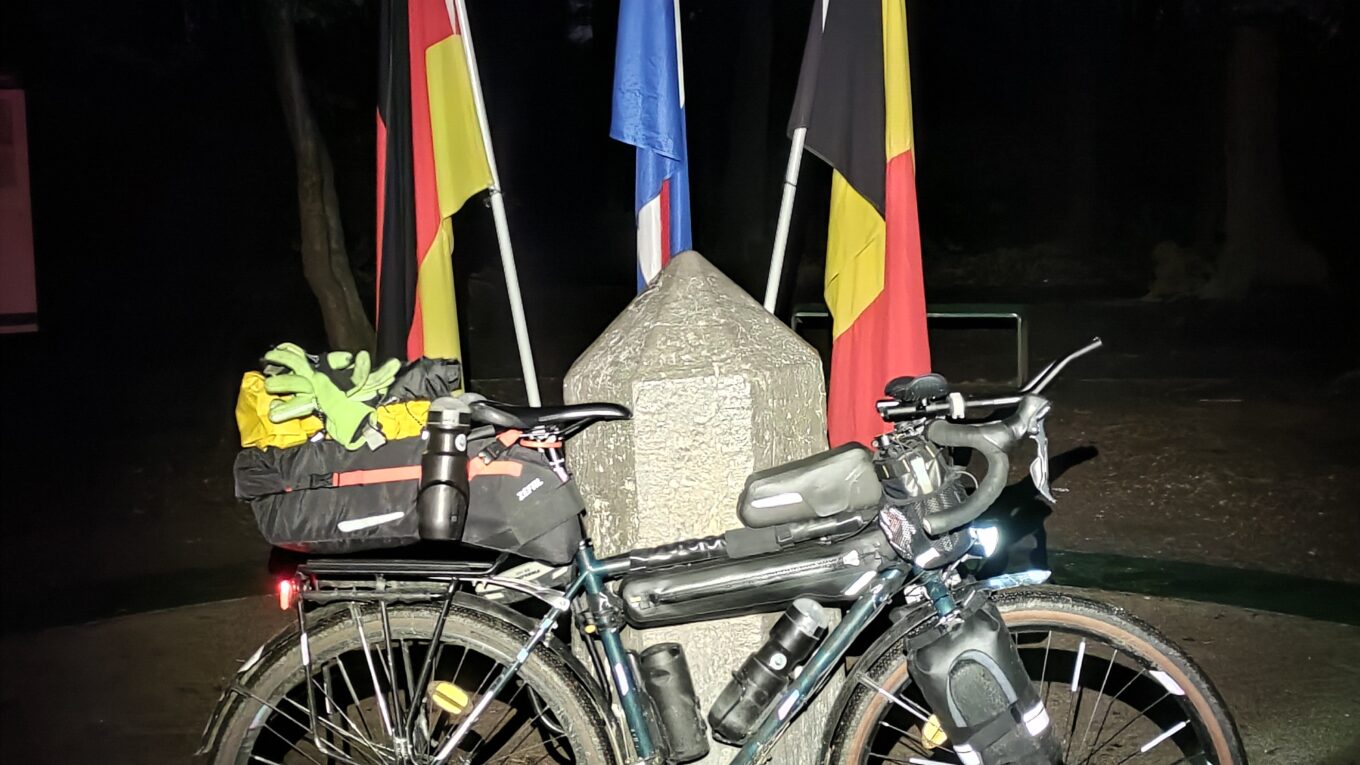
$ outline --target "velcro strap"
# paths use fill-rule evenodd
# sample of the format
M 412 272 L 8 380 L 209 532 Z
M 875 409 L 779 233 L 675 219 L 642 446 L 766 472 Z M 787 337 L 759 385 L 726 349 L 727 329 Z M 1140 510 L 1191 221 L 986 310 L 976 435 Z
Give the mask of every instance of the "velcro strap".
M 485 475 L 494 476 L 506 476 L 517 477 L 521 475 L 523 466 L 520 462 L 509 460 L 499 460 L 488 463 L 483 462 L 480 458 L 468 461 L 467 468 L 467 473 L 469 480 Z
M 978 751 L 984 751 L 1004 736 L 1014 730 L 1026 730 L 1018 701 L 1012 704 L 988 720 L 978 725 L 967 726 L 950 737 L 965 742 Z
M 491 442 L 478 453 L 477 459 L 487 464 L 495 461 L 504 456 L 522 435 L 522 431 L 516 430 L 507 430 L 497 434 L 496 439 Z
M 729 558 L 737 559 L 775 552 L 782 549 L 776 528 L 739 528 L 726 531 L 723 535 L 726 547 L 726 553 Z

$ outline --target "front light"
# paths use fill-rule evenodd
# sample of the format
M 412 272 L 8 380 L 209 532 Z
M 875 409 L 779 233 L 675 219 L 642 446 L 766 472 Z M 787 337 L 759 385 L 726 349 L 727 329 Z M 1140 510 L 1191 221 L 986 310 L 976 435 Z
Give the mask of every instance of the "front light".
M 995 526 L 982 526 L 970 528 L 970 530 L 975 544 L 981 548 L 983 557 L 989 557 L 993 555 L 999 547 L 1000 541 L 1000 534 L 999 529 Z

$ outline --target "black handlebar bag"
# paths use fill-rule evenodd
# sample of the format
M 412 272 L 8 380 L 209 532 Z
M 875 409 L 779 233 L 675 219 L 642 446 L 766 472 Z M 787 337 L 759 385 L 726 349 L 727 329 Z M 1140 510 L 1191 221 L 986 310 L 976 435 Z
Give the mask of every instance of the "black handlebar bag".
M 348 451 L 334 441 L 320 440 L 294 447 L 242 450 L 235 461 L 236 497 L 249 502 L 261 534 L 271 545 L 304 553 L 335 554 L 403 546 L 420 540 L 417 505 L 425 440 L 417 437 L 390 441 L 377 449 Z M 518 432 L 508 431 L 496 439 L 479 439 L 469 443 L 469 508 L 461 542 L 555 564 L 571 562 L 581 538 L 579 515 L 585 506 L 573 480 L 564 480 L 548 463 L 542 451 L 517 444 Z

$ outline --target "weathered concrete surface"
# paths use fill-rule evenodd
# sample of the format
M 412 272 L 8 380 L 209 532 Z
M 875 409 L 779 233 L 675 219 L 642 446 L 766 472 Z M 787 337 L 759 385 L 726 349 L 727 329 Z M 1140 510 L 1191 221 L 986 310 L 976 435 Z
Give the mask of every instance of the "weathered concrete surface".
M 734 510 L 747 474 L 826 449 L 823 372 L 816 352 L 698 254 L 689 252 L 678 255 L 645 292 L 638 296 L 573 365 L 564 382 L 567 402 L 612 401 L 632 407 L 633 421 L 594 426 L 571 443 L 568 457 L 589 508 L 588 528 L 601 555 L 722 532 L 740 525 Z M 671 640 L 684 644 L 705 713 L 740 662 L 762 643 L 774 617 L 751 617 L 627 633 L 624 640 L 633 648 Z M 793 765 L 815 762 L 834 687 L 795 724 L 780 745 L 776 761 Z M 727 762 L 735 750 L 716 745 L 704 763 Z

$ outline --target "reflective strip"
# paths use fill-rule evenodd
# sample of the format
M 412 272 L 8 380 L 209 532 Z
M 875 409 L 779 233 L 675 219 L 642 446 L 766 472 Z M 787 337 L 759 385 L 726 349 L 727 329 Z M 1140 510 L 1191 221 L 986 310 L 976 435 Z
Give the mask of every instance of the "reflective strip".
M 785 506 L 804 501 L 802 495 L 796 492 L 789 492 L 751 501 L 752 508 L 764 508 Z
M 857 595 L 874 579 L 877 574 L 873 571 L 866 571 L 851 584 L 842 594 L 847 597 L 852 597 Z
M 1049 726 L 1050 719 L 1042 702 L 1023 715 L 1023 719 L 1026 729 L 1031 736 L 1037 736 Z
M 421 464 L 414 465 L 340 472 L 332 474 L 332 486 L 336 488 L 351 486 L 377 484 L 420 479 L 422 474 Z
M 1140 753 L 1145 753 L 1164 741 L 1174 735 L 1187 726 L 1188 721 L 1183 721 L 1175 725 L 1141 747 Z
M 1080 643 L 1077 657 L 1070 686 L 1070 692 L 1077 692 L 1079 678 L 1086 650 L 1086 641 L 1083 639 Z
M 1185 695 L 1184 691 L 1175 680 L 1170 677 L 1166 672 L 1159 670 L 1154 670 L 1148 673 L 1155 678 L 1168 692 L 1174 695 L 1181 696 Z
M 406 515 L 402 510 L 356 519 L 351 519 L 337 523 L 337 529 L 342 532 L 348 533 L 372 527 L 400 519 Z

